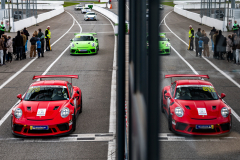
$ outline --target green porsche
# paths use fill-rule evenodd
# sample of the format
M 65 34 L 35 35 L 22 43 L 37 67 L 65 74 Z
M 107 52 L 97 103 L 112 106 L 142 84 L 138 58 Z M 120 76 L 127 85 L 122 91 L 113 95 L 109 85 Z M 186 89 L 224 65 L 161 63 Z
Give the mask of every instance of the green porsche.
M 75 35 L 74 39 L 71 39 L 70 48 L 70 54 L 73 55 L 90 54 L 98 54 L 99 46 L 98 38 L 97 38 L 93 36 L 97 34 L 95 33 L 76 33 L 73 35 Z
M 162 54 L 170 54 L 171 50 L 171 44 L 168 42 L 171 41 L 167 38 L 166 37 L 166 33 L 160 33 L 159 36 L 159 53 Z

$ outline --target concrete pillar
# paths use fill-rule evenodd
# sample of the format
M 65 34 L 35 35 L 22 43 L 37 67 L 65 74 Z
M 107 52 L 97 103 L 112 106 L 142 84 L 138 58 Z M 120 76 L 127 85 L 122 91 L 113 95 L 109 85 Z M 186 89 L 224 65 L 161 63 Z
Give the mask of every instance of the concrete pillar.
M 1 0 L 1 9 L 5 9 L 5 0 Z
M 231 0 L 231 8 L 235 8 L 235 0 Z

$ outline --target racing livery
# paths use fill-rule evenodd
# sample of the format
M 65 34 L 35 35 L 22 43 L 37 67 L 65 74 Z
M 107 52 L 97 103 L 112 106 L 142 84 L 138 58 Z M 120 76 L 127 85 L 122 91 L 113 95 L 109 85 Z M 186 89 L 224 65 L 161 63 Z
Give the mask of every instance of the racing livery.
M 159 53 L 162 54 L 170 54 L 171 50 L 171 44 L 168 42 L 171 41 L 167 38 L 166 37 L 166 33 L 160 33 L 159 36 Z
M 76 10 L 80 10 L 84 7 L 81 5 L 76 5 L 74 9 Z
M 99 46 L 98 38 L 97 38 L 93 36 L 97 34 L 95 33 L 77 33 L 73 34 L 75 35 L 74 39 L 71 39 L 72 42 L 70 44 L 70 53 L 71 55 L 88 54 L 98 54 Z
M 97 14 L 94 12 L 89 12 L 84 15 L 84 19 L 85 21 L 89 20 L 93 20 L 97 21 Z
M 179 134 L 196 135 L 217 135 L 227 133 L 229 133 L 231 129 L 232 124 L 231 115 L 231 109 L 226 103 L 223 99 L 226 96 L 223 92 L 220 97 L 211 83 L 207 81 L 199 79 L 188 79 L 186 80 L 178 80 L 174 82 L 170 85 L 164 87 L 162 91 L 161 102 L 161 111 L 167 115 L 168 121 L 168 126 L 169 130 Z M 165 75 L 165 78 L 182 77 L 194 77 L 207 78 L 209 79 L 208 75 Z
M 27 91 L 23 96 L 20 93 L 17 97 L 20 99 L 20 103 L 12 109 L 11 122 L 12 133 L 17 136 L 21 136 L 25 137 L 30 136 L 56 136 L 69 134 L 75 131 L 76 127 L 76 120 L 79 114 L 82 113 L 82 93 L 80 88 L 76 86 L 72 86 L 72 84 L 67 81 L 59 80 L 41 80 L 42 78 L 74 78 L 78 79 L 78 75 L 42 75 L 38 76 L 34 76 L 33 79 L 40 79 L 40 80 L 32 83 Z

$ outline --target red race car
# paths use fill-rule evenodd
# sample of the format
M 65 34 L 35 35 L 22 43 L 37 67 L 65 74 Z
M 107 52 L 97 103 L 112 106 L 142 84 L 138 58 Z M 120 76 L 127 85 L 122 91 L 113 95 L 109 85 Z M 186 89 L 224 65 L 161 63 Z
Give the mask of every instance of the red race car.
M 46 80 L 42 81 L 41 78 L 74 78 L 78 79 L 78 75 L 42 75 L 38 76 L 34 76 L 33 79 L 41 79 L 33 83 L 32 83 L 27 91 L 23 96 L 20 93 L 17 97 L 20 99 L 20 103 L 17 106 L 13 108 L 12 112 L 11 121 L 12 133 L 17 136 L 56 136 L 65 135 L 75 131 L 76 127 L 76 120 L 79 114 L 82 113 L 82 93 L 80 88 L 76 86 L 72 86 L 72 84 L 67 81 L 59 80 Z
M 161 111 L 167 115 L 168 121 L 168 126 L 169 130 L 179 134 L 188 135 L 217 135 L 230 132 L 232 120 L 231 119 L 231 109 L 226 103 L 223 99 L 226 96 L 223 92 L 220 97 L 211 83 L 202 79 L 188 79 L 186 80 L 178 80 L 174 82 L 169 86 L 164 87 L 162 91 L 161 102 Z M 209 79 L 208 75 L 165 75 L 165 78 L 180 77 L 194 77 L 207 78 Z

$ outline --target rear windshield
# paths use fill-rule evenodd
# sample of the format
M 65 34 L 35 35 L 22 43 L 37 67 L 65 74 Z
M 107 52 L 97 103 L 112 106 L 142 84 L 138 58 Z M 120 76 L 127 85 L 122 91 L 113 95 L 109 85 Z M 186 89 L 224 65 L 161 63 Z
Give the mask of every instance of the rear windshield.
M 94 40 L 93 36 L 75 36 L 74 41 L 94 41 Z
M 87 15 L 95 15 L 95 13 L 87 13 Z
M 176 90 L 175 99 L 184 100 L 217 100 L 218 98 L 218 96 L 213 86 L 178 86 Z

